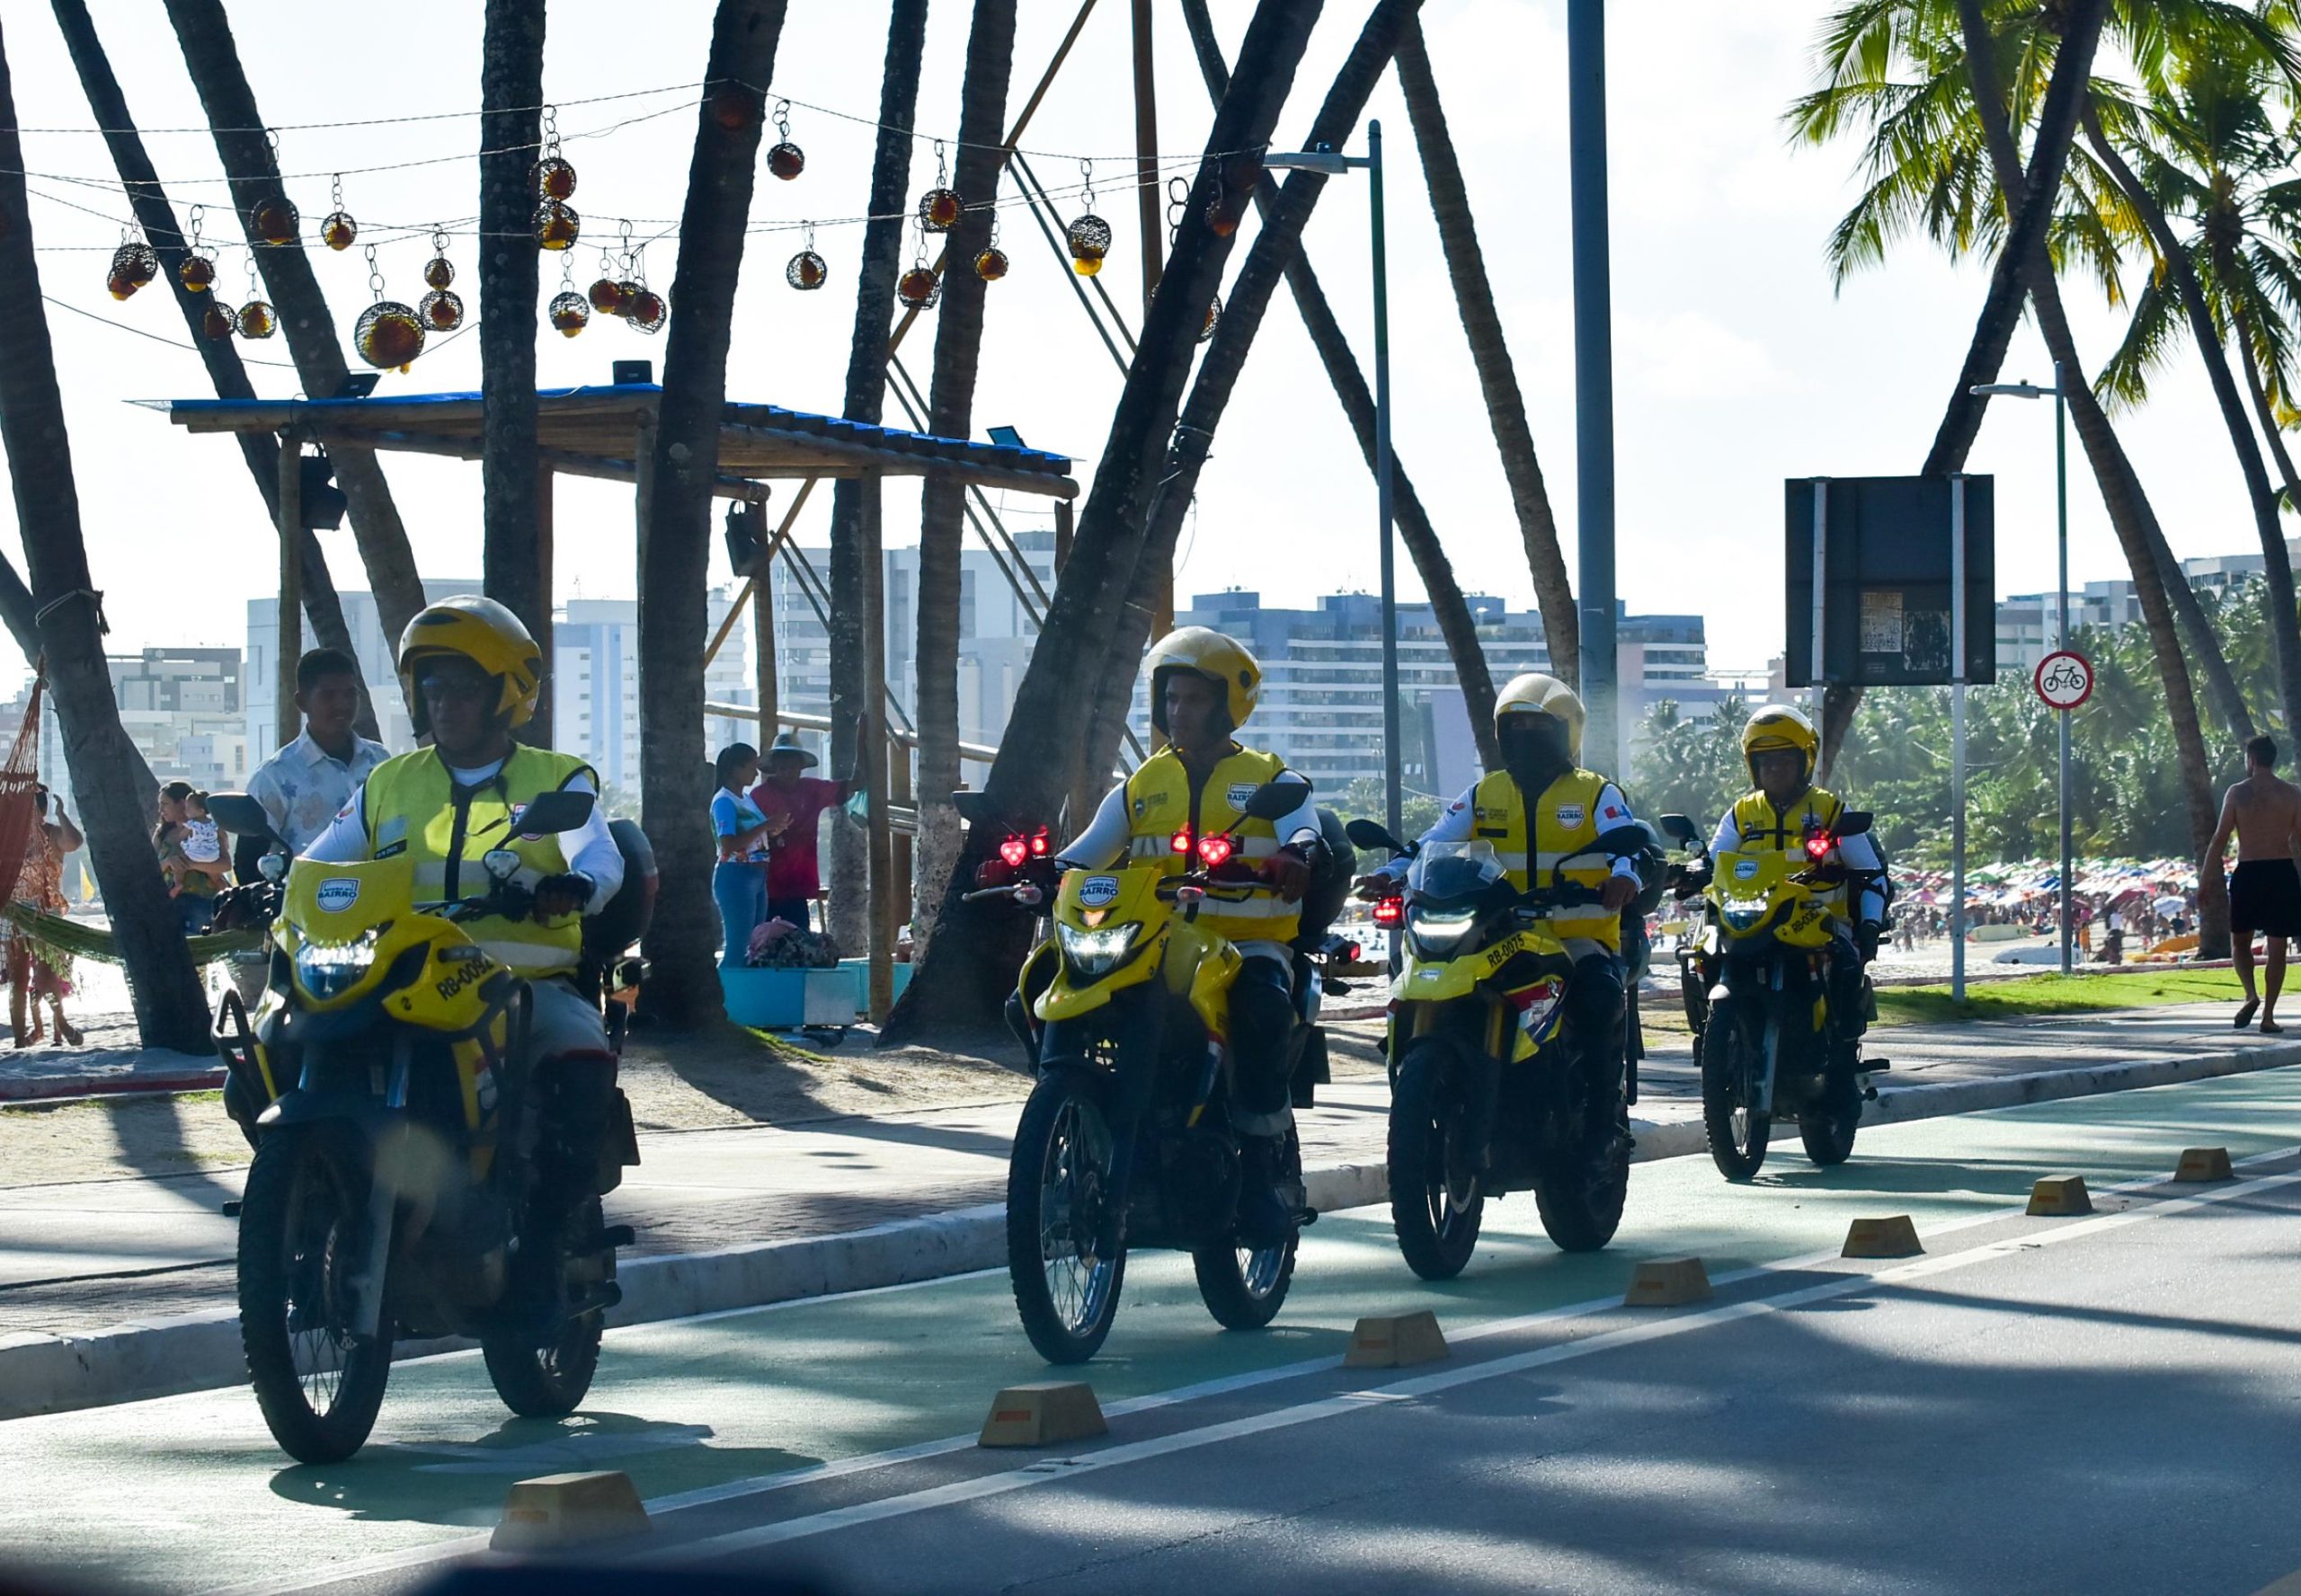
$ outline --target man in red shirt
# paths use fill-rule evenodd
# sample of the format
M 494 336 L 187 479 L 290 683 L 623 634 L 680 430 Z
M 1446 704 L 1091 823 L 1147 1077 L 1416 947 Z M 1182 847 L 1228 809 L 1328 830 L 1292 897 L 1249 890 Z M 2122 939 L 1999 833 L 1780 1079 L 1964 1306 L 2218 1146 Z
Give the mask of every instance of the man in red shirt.
M 822 892 L 818 858 L 818 818 L 823 811 L 849 798 L 858 785 L 852 779 L 833 781 L 803 774 L 819 762 L 814 755 L 799 744 L 794 732 L 784 732 L 766 753 L 764 779 L 751 792 L 751 801 L 771 824 L 782 816 L 785 824 L 771 837 L 767 871 L 766 915 L 805 930 L 812 927 L 808 907 Z

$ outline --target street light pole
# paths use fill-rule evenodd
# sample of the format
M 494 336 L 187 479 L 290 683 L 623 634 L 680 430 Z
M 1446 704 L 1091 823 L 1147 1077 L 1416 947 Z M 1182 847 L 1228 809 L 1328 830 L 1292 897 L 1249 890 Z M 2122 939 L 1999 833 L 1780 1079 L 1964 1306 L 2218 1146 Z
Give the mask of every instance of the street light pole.
M 1568 0 L 1567 14 L 1571 231 L 1576 391 L 1579 692 L 1586 706 L 1585 761 L 1597 769 L 1614 770 L 1621 759 L 1617 682 L 1614 493 L 1609 230 L 1604 66 L 1604 0 Z
M 2057 520 L 2057 587 L 2055 652 L 2069 649 L 2068 512 L 2066 462 L 2066 395 L 2072 374 L 2057 360 L 2055 386 L 2047 388 L 2028 382 L 1976 385 L 1968 391 L 1977 395 L 2032 399 L 2050 395 L 2056 403 L 2056 466 Z M 2066 976 L 2073 971 L 2074 847 L 2070 798 L 2072 711 L 2057 708 L 2057 794 L 2059 850 L 2057 907 L 2059 970 Z
M 1385 825 L 1394 837 L 1400 835 L 1402 824 L 1402 762 L 1393 533 L 1393 479 L 1381 128 L 1378 120 L 1369 122 L 1367 168 L 1371 182 L 1372 277 L 1374 332 L 1375 444 L 1378 502 L 1382 654 Z

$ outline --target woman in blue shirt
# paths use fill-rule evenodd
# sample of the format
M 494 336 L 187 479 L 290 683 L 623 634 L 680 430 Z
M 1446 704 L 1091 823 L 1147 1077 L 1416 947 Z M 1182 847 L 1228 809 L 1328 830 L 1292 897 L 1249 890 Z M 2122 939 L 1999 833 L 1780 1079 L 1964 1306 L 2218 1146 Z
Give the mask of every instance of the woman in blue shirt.
M 746 794 L 759 778 L 760 762 L 756 749 L 739 741 L 722 749 L 715 760 L 719 788 L 711 801 L 711 815 L 719 854 L 713 879 L 714 898 L 723 920 L 723 968 L 746 967 L 751 934 L 764 916 L 768 842 L 776 829 Z

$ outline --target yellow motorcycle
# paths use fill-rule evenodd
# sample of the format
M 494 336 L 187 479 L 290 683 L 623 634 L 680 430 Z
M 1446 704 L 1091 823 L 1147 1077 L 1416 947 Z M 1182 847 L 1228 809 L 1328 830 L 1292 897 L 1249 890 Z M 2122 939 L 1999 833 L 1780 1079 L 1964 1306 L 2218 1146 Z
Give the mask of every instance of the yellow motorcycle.
M 1473 1256 L 1487 1199 L 1532 1188 L 1545 1231 L 1563 1251 L 1596 1251 L 1612 1240 L 1625 1204 L 1630 1144 L 1627 1130 L 1627 1084 L 1604 1092 L 1565 1034 L 1564 990 L 1573 962 L 1550 922 L 1556 911 L 1598 901 L 1596 891 L 1564 879 L 1568 864 L 1645 852 L 1652 839 L 1638 826 L 1600 838 L 1592 849 L 1560 861 L 1548 883 L 1523 894 L 1513 887 L 1488 841 L 1409 847 L 1368 820 L 1351 821 L 1350 838 L 1359 848 L 1413 856 L 1403 893 L 1376 902 L 1375 923 L 1399 927 L 1402 960 L 1392 983 L 1388 1047 L 1393 1082 L 1387 1162 L 1394 1229 L 1406 1262 L 1425 1280 L 1455 1277 Z M 1612 1139 L 1595 1161 L 1589 1150 L 1609 1134 Z
M 305 1463 L 340 1461 L 364 1445 L 379 1410 L 397 1337 L 477 1336 L 498 1395 L 520 1415 L 564 1415 L 583 1399 L 597 1367 L 605 1311 L 618 1300 L 615 1251 L 633 1239 L 627 1227 L 604 1225 L 599 1200 L 638 1158 L 628 1106 L 614 1082 L 614 1060 L 565 1059 L 534 1075 L 520 1068 L 531 999 L 527 983 L 465 933 L 469 920 L 533 912 L 533 875 L 509 849 L 487 854 L 488 894 L 452 903 L 417 903 L 410 857 L 338 864 L 267 855 L 263 873 L 281 887 L 267 987 L 252 1020 L 234 993 L 224 996 L 216 1032 L 227 1070 L 227 1104 L 255 1146 L 238 1214 L 238 1307 L 250 1378 L 268 1426 L 284 1450 Z M 525 835 L 564 834 L 589 820 L 591 794 L 541 794 L 520 813 Z M 242 794 L 215 794 L 210 811 L 235 835 L 269 836 L 262 806 Z
M 1776 1119 L 1795 1119 L 1808 1157 L 1818 1166 L 1840 1165 L 1851 1156 L 1864 1102 L 1877 1096 L 1870 1077 L 1890 1067 L 1856 1055 L 1852 1068 L 1831 1066 L 1829 971 L 1835 917 L 1826 900 L 1841 889 L 1857 893 L 1880 873 L 1848 866 L 1838 856 L 1839 841 L 1869 830 L 1871 816 L 1849 810 L 1832 831 L 1817 831 L 1804 838 L 1802 859 L 1775 850 L 1720 852 L 1710 862 L 1710 900 L 1717 948 L 1705 965 L 1715 975 L 1696 1038 L 1706 1137 L 1714 1163 L 1729 1180 L 1747 1181 L 1762 1167 Z
M 1227 1047 L 1229 989 L 1243 961 L 1236 946 L 1197 923 L 1203 905 L 1241 902 L 1275 890 L 1246 868 L 1235 834 L 1176 838 L 1195 868 L 1177 875 L 1150 863 L 1063 871 L 1052 909 L 1053 934 L 1026 958 L 1008 1011 L 1038 1070 L 1013 1141 L 1008 1187 L 1007 1248 L 1013 1295 L 1031 1344 L 1052 1363 L 1084 1362 L 1099 1349 L 1114 1324 L 1130 1248 L 1188 1250 L 1205 1306 L 1226 1329 L 1261 1329 L 1278 1314 L 1291 1285 L 1302 1226 L 1315 1219 L 1304 1198 L 1299 1139 L 1288 1132 L 1279 1176 L 1297 1223 L 1283 1243 L 1255 1248 L 1237 1234 L 1243 1158 L 1227 1112 L 1233 1067 Z M 1323 1033 L 1317 1025 L 1325 961 L 1355 950 L 1308 934 L 1297 943 L 1289 1076 L 1295 1106 L 1306 1106 L 1327 1072 Z M 1004 896 L 1035 909 L 1045 897 L 1028 868 L 1046 854 L 1043 834 L 1009 837 L 970 897 Z M 1300 805 L 1301 787 L 1271 784 L 1248 801 L 1245 815 L 1275 820 Z M 976 824 L 989 821 L 978 801 L 961 807 Z

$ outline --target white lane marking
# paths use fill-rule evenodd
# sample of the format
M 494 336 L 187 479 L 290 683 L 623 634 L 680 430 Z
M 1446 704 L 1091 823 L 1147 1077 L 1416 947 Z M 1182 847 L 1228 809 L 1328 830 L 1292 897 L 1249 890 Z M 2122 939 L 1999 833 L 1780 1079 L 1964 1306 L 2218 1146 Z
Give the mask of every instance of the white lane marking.
M 972 1450 L 977 1438 L 971 1432 L 668 1495 L 646 1502 L 647 1512 L 656 1515 L 755 1495 L 764 1495 L 866 1471 Z M 488 1533 L 344 1562 L 333 1568 L 215 1589 L 209 1596 L 283 1596 L 349 1580 L 483 1554 L 490 1549 Z M 1120 1416 L 1339 1369 L 1341 1355 L 1328 1355 L 1115 1402 L 1104 1409 L 1106 1417 Z M 1004 1273 L 1003 1265 L 958 1275 L 708 1313 L 623 1328 L 617 1334 L 764 1313 Z M 1610 1296 L 1470 1326 L 1448 1334 L 1455 1343 L 1620 1309 L 1620 1299 Z M 1840 1260 L 1836 1250 L 1824 1250 L 1755 1265 L 1713 1277 L 1713 1286 L 1731 1285 L 1775 1273 L 1798 1272 Z M 1929 1225 L 1926 1235 L 1935 1236 L 2025 1217 L 2023 1208 L 2005 1208 Z M 2168 1176 L 2153 1175 L 2101 1189 L 2097 1194 L 2105 1198 L 2168 1184 Z M 2243 1168 L 2301 1154 L 2298 1145 L 2274 1148 L 2235 1161 L 2234 1167 Z M 1845 1277 L 1856 1286 L 1885 1277 L 1882 1272 L 1859 1272 Z M 1365 1393 L 1338 1398 L 1351 1412 L 1364 1409 Z M 475 1356 L 471 1351 L 456 1351 L 405 1362 Z M 2050 1234 L 2065 1235 L 2077 1227 L 2061 1226 Z M 2262 1188 L 2268 1182 L 2245 1182 L 2248 1190 Z
M 2301 1172 L 2239 1181 L 2209 1193 L 2176 1198 L 1951 1254 L 1927 1257 L 1874 1272 L 1863 1272 L 1773 1296 L 1647 1323 L 1357 1391 L 1077 1456 L 1058 1474 L 1033 1466 L 712 1537 L 675 1548 L 662 1560 L 683 1565 L 977 1500 L 1295 1426 L 1364 1409 L 1370 1399 L 1408 1400 L 1614 1350 L 1800 1307 L 2200 1208 L 2301 1182 Z

